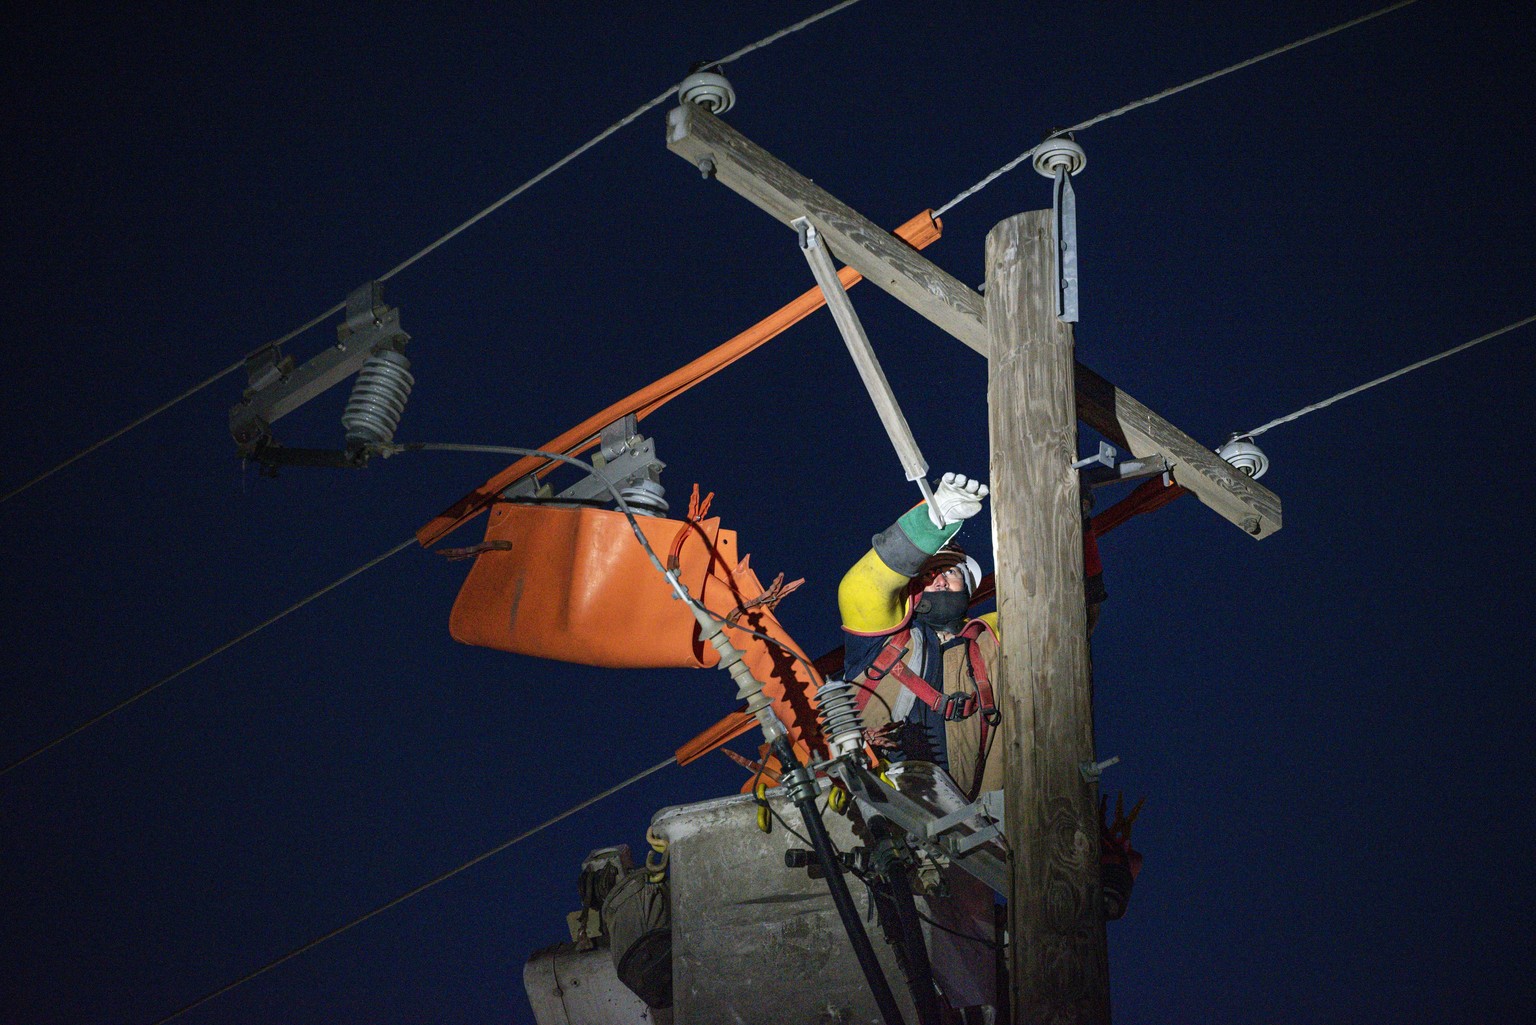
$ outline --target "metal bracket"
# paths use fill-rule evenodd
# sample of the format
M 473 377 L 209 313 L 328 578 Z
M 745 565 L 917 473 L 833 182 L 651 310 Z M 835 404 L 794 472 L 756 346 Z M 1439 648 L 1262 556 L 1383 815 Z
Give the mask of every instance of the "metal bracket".
M 265 389 L 281 381 L 291 373 L 294 365 L 292 357 L 283 355 L 280 343 L 270 343 L 246 359 L 245 366 L 248 380 L 247 393 Z
M 1155 455 L 1147 457 L 1128 459 L 1107 467 L 1094 465 L 1080 472 L 1080 481 L 1091 489 L 1119 482 L 1151 477 L 1166 473 L 1171 466 L 1163 456 Z
M 629 438 L 624 449 L 612 459 L 594 462 L 604 478 L 619 490 L 643 480 L 657 481 L 665 465 L 656 457 L 655 440 L 636 435 Z M 574 500 L 607 499 L 611 496 L 607 485 L 595 475 L 590 474 L 558 493 L 555 500 Z
M 905 762 L 888 768 L 883 778 L 840 759 L 828 766 L 828 771 L 842 779 L 856 801 L 869 813 L 882 815 L 905 831 L 910 838 L 942 853 L 954 864 L 999 893 L 1008 892 L 1009 868 L 1000 845 L 1001 830 L 996 823 L 975 823 L 976 816 L 993 814 L 986 802 L 969 803 L 945 773 L 927 762 Z M 995 819 L 1001 821 L 1001 796 L 998 792 Z
M 577 502 L 612 498 L 605 480 L 619 490 L 644 480 L 658 481 L 665 464 L 656 457 L 655 440 L 639 434 L 637 417 L 631 414 L 603 428 L 599 436 L 599 448 L 591 460 L 602 476 L 588 474 L 557 494 L 553 494 L 548 485 L 542 485 L 536 475 L 531 474 L 518 479 L 501 492 L 501 497 L 508 499 L 563 501 Z
M 600 431 L 599 453 L 604 461 L 614 459 L 622 453 L 631 440 L 639 438 L 638 419 L 635 414 L 628 414 Z
M 231 408 L 229 416 L 230 431 L 246 456 L 254 455 L 258 446 L 270 439 L 270 428 L 277 420 L 359 370 L 374 352 L 387 347 L 401 352 L 411 337 L 400 328 L 398 310 L 383 304 L 381 284 L 375 281 L 356 288 L 346 300 L 346 319 L 337 328 L 338 342 L 295 369 L 292 358 L 283 356 L 277 343 L 263 348 L 246 361 L 248 385 L 241 401 Z
M 1097 762 L 1087 761 L 1080 763 L 1079 770 L 1085 781 L 1091 785 L 1097 784 L 1104 770 L 1120 762 L 1119 756 L 1114 756 L 1106 760 Z
M 1035 148 L 1033 164 L 1037 172 L 1053 180 L 1052 214 L 1056 248 L 1056 293 L 1055 312 L 1060 321 L 1074 323 L 1078 321 L 1078 276 L 1076 216 L 1076 203 L 1070 177 L 1082 170 L 1086 163 L 1086 154 L 1069 132 L 1057 132 Z
M 1061 322 L 1074 323 L 1079 321 L 1078 287 L 1078 257 L 1075 196 L 1066 167 L 1059 166 L 1055 169 L 1053 189 L 1053 215 L 1058 243 L 1056 306 L 1056 316 Z
M 382 297 L 382 282 L 373 281 L 360 286 L 348 295 L 346 302 L 344 324 L 338 327 L 338 337 L 343 338 L 368 328 L 382 326 L 382 321 L 391 311 L 384 303 Z
M 935 838 L 974 818 L 979 814 L 988 820 L 987 824 L 954 842 L 955 853 L 964 854 L 986 842 L 1003 837 L 1004 824 L 1004 800 L 1002 790 L 985 793 L 976 801 L 929 824 L 928 831 L 929 838 Z
M 1071 467 L 1077 471 L 1096 464 L 1112 468 L 1118 450 L 1112 445 L 1105 441 L 1100 441 L 1098 454 L 1074 462 Z

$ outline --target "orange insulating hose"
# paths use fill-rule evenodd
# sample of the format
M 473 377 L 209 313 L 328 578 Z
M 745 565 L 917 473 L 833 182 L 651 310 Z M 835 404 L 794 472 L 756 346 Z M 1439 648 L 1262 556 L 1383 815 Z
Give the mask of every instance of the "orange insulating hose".
M 612 405 L 541 446 L 541 450 L 576 456 L 596 445 L 602 429 L 631 413 L 642 419 L 675 397 L 766 343 L 826 304 L 820 288 L 812 288 L 762 321 L 668 375 Z M 536 456 L 520 459 L 446 509 L 416 532 L 417 541 L 426 548 L 485 510 L 505 488 L 525 476 L 549 469 L 549 461 Z M 894 230 L 894 234 L 918 250 L 924 248 L 941 237 L 942 226 L 929 209 Z M 837 274 L 845 290 L 863 279 L 860 273 L 845 266 Z

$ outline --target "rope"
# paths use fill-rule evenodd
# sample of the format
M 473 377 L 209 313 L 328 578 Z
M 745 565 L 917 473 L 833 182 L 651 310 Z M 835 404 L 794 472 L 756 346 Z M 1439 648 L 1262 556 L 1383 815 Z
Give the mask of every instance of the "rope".
M 387 281 L 462 233 L 678 92 L 680 83 L 670 87 L 452 229 L 379 276 L 376 281 Z M 26 491 L 49 477 L 243 367 L 251 355 L 281 344 L 311 329 L 345 308 L 344 301 L 336 304 L 299 327 L 255 350 L 240 360 L 190 388 L 179 395 L 0 497 L 1 504 Z M 772 44 L 860 1 L 843 0 L 835 5 L 737 50 L 712 64 L 724 65 Z
M 1416 2 L 1416 0 L 1401 0 L 1399 2 L 1260 54 L 1224 68 L 1117 108 L 1052 134 L 1057 135 L 1084 130 L 1111 119 L 1292 50 L 1356 26 Z M 1033 156 L 1039 148 L 1039 143 L 991 173 L 976 184 L 960 193 L 933 213 L 937 218 Z
M 1270 421 L 1253 430 L 1236 436 L 1242 438 L 1253 438 L 1277 426 L 1293 421 L 1306 414 L 1326 407 L 1346 398 L 1364 391 L 1484 342 L 1535 322 L 1536 314 L 1419 361 L 1281 417 Z
M 198 659 L 132 695 L 118 704 L 108 709 L 1 769 L 0 776 L 4 775 L 121 711 L 160 688 L 263 630 L 341 585 L 414 544 L 414 535 L 310 595 L 302 599 Z
M 462 864 L 275 959 L 232 982 L 203 996 L 155 1022 L 154 1025 L 163 1025 L 304 953 L 478 864 L 572 815 L 674 763 L 674 759 L 670 757 L 482 853 Z

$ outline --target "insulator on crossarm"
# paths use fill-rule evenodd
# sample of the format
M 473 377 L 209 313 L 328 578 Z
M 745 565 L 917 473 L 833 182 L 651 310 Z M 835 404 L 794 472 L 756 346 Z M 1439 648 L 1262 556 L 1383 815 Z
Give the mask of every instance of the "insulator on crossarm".
M 1269 467 L 1269 458 L 1250 438 L 1234 435 L 1231 439 L 1216 450 L 1216 454 L 1247 476 L 1256 479 L 1264 475 Z
M 402 354 L 388 348 L 373 354 L 360 369 L 342 418 L 348 442 L 367 444 L 387 444 L 393 439 L 415 379 L 409 371 L 410 361 Z
M 679 98 L 682 102 L 695 104 L 717 115 L 722 115 L 733 107 L 736 99 L 734 90 L 729 81 L 714 66 L 694 71 L 679 84 Z

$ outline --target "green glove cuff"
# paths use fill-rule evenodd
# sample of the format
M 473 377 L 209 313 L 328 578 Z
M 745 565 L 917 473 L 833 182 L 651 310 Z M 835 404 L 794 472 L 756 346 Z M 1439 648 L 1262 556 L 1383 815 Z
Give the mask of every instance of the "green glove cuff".
M 898 519 L 897 524 L 906 535 L 913 545 L 928 555 L 934 554 L 959 531 L 963 521 L 957 521 L 942 528 L 935 527 L 929 514 L 926 503 L 914 507 Z

